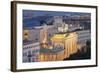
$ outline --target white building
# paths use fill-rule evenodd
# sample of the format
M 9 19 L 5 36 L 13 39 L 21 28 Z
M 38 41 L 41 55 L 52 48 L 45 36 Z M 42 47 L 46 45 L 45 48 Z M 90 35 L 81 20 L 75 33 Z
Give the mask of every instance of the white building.
M 78 43 L 81 44 L 86 44 L 87 39 L 88 40 L 91 40 L 91 34 L 90 30 L 80 30 L 75 32 L 78 34 Z
M 34 43 L 31 41 L 26 41 L 28 42 L 24 42 L 23 49 L 23 62 L 35 62 L 36 61 L 37 63 L 38 59 L 39 52 L 40 48 L 39 43 L 40 42 Z

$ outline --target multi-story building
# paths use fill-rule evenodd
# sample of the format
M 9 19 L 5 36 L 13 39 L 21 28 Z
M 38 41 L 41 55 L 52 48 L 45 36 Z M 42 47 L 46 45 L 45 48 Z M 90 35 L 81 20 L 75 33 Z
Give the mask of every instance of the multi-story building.
M 24 40 L 28 40 L 36 42 L 39 42 L 40 40 L 40 30 L 43 28 L 25 28 L 23 31 L 23 36 Z
M 78 49 L 77 45 L 80 44 L 85 44 L 87 40 L 88 40 L 92 39 L 90 37 L 90 30 L 82 30 L 74 31 L 78 28 L 81 28 L 79 24 L 74 24 L 76 25 L 70 24 L 70 25 L 65 23 L 64 21 L 63 23 L 63 19 L 62 16 L 54 16 L 54 18 L 53 25 L 42 24 L 44 25 L 41 26 L 37 26 L 36 28 L 36 26 L 32 28 L 28 28 L 24 29 L 23 34 L 24 41 L 25 40 L 27 40 L 26 44 L 23 44 L 23 62 L 27 62 L 42 61 L 48 61 L 63 60 L 65 58 L 69 58 L 71 54 L 76 53 Z M 27 43 L 30 41 L 32 41 L 31 43 Z M 27 52 L 27 55 L 24 54 Z M 35 49 L 35 53 L 34 51 Z M 37 43 L 39 44 L 36 44 Z
M 64 58 L 69 58 L 71 54 L 73 54 L 77 52 L 78 51 L 77 44 L 77 34 L 75 32 L 72 32 L 68 33 L 58 33 L 54 35 L 51 39 L 52 45 L 47 45 L 46 49 L 45 47 L 41 47 L 39 57 L 39 61 L 60 61 L 66 59 Z M 44 43 L 43 45 L 45 45 Z M 52 47 L 49 47 L 50 46 Z
M 65 58 L 69 58 L 71 54 L 72 54 L 76 53 L 78 49 L 77 46 L 77 36 L 76 32 L 67 32 L 68 30 L 68 26 L 64 27 L 62 26 L 60 27 L 61 26 L 57 27 L 61 29 L 58 29 L 58 32 L 60 33 L 56 33 L 51 37 L 50 42 L 51 40 L 51 44 L 47 44 L 47 46 L 44 42 L 42 45 L 40 50 L 39 61 L 55 61 L 58 60 L 56 61 L 60 60 L 64 60 Z
M 91 40 L 91 34 L 90 30 L 79 30 L 75 32 L 78 34 L 78 44 L 86 44 L 86 43 L 87 40 Z
M 39 51 L 40 49 L 39 42 L 34 43 L 33 41 L 24 41 L 23 44 L 24 45 L 23 48 L 23 62 L 37 62 L 38 60 Z

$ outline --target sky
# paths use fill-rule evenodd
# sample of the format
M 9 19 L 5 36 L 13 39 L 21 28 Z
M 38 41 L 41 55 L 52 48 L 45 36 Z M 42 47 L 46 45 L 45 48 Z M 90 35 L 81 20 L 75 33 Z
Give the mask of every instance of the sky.
M 29 27 L 40 26 L 41 22 L 40 24 L 40 21 L 45 21 L 46 19 L 50 19 L 49 16 L 70 16 L 68 17 L 73 16 L 79 16 L 90 15 L 88 16 L 92 15 L 90 13 L 86 13 L 74 12 L 66 12 L 52 11 L 47 11 L 33 10 L 23 10 L 23 26 L 25 27 Z
M 55 11 L 45 11 L 33 10 L 23 10 L 23 17 L 32 15 L 33 16 L 42 16 L 46 15 L 53 16 L 64 16 L 77 15 L 89 15 L 91 13 L 86 13 L 74 12 L 63 12 L 59 11 L 61 12 Z

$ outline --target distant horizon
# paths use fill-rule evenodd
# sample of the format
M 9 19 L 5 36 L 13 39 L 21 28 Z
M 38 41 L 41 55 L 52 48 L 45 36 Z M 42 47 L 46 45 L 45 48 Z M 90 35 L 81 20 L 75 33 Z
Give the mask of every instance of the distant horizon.
M 53 16 L 65 16 L 78 15 L 90 15 L 90 13 L 86 13 L 78 12 L 69 12 L 57 11 L 46 11 L 34 10 L 23 10 L 23 17 L 32 15 L 33 17 L 33 15 L 36 16 L 46 16 L 44 15 Z
M 52 16 L 69 16 L 67 17 L 76 16 L 76 17 L 79 16 L 88 16 L 86 15 L 91 16 L 91 13 L 87 13 L 77 12 L 68 12 L 54 11 L 47 11 L 33 10 L 23 10 L 23 27 L 33 27 L 42 25 L 41 22 L 44 23 L 47 21 L 52 21 Z

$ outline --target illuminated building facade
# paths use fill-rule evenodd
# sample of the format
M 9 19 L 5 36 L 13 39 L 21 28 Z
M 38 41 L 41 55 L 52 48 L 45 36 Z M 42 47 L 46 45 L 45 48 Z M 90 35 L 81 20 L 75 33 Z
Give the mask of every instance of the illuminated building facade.
M 29 36 L 29 30 L 28 29 L 24 29 L 23 32 L 23 38 L 24 40 L 28 40 Z
M 31 43 L 25 42 L 29 44 L 24 44 L 23 47 L 23 61 L 26 62 L 44 61 L 60 61 L 70 57 L 70 55 L 76 53 L 78 50 L 78 44 L 81 44 L 86 43 L 86 40 L 90 39 L 90 34 L 89 30 L 83 30 L 77 31 L 73 31 L 75 27 L 75 29 L 80 28 L 80 25 L 78 23 L 74 25 L 74 26 L 70 24 L 65 24 L 67 23 L 63 22 L 62 16 L 54 16 L 53 23 L 53 25 L 48 25 L 44 23 L 42 26 L 38 26 L 33 28 L 28 28 L 24 29 L 23 34 L 23 36 L 24 40 L 31 41 L 33 42 Z M 24 54 L 27 52 L 27 55 Z M 37 45 L 35 44 L 38 43 Z
M 41 48 L 43 49 L 40 49 L 39 61 L 53 61 L 58 60 L 56 61 L 63 60 L 65 59 L 63 58 L 69 58 L 71 54 L 76 53 L 78 49 L 77 48 L 77 34 L 74 32 L 67 32 L 68 28 L 67 26 L 65 27 L 62 26 L 58 28 L 58 31 L 61 32 L 53 35 L 55 36 L 51 37 L 51 44 L 47 44 L 43 43 L 42 45 L 46 45 L 46 47 L 42 46 Z M 48 47 L 50 46 L 53 48 Z
M 74 32 L 70 32 L 72 33 L 64 34 L 58 34 L 54 35 L 51 39 L 53 47 L 52 49 L 45 49 L 47 48 L 41 50 L 45 50 L 42 52 L 39 53 L 41 53 L 40 56 L 40 62 L 41 60 L 44 61 L 58 60 L 63 60 L 65 58 L 69 58 L 71 54 L 76 53 L 78 51 L 77 44 L 77 34 Z M 56 53 L 53 53 L 54 52 Z

